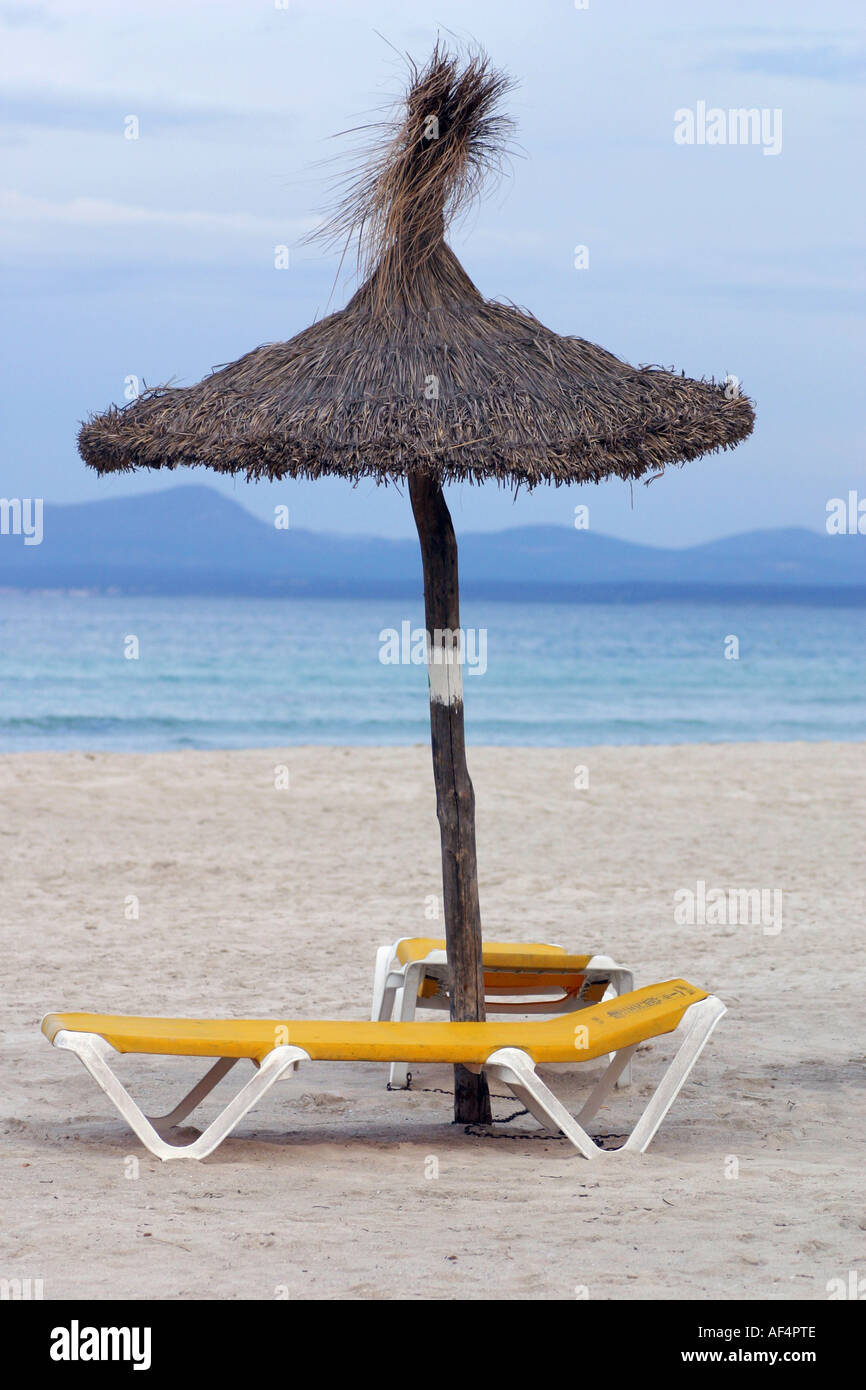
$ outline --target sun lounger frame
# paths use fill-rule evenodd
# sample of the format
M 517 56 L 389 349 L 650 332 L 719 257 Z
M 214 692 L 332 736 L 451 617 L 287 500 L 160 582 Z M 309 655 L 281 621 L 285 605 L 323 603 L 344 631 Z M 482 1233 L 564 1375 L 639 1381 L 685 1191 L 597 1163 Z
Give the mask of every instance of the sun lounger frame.
M 476 1072 L 485 1069 L 492 1078 L 505 1084 L 545 1130 L 562 1133 L 578 1152 L 590 1160 L 646 1150 L 726 1009 L 718 998 L 708 995 L 687 1008 L 672 1035 L 680 1038 L 678 1049 L 628 1139 L 618 1150 L 599 1149 L 584 1127 L 597 1112 L 636 1050 L 636 1044 L 617 1050 L 577 1116 L 573 1117 L 538 1075 L 530 1054 L 512 1046 L 494 1050 L 483 1064 L 470 1067 Z M 193 1142 L 177 1143 L 165 1137 L 191 1113 L 233 1067 L 238 1057 L 219 1057 L 201 1079 L 169 1114 L 159 1117 L 147 1117 L 118 1078 L 109 1062 L 116 1049 L 99 1034 L 59 1029 L 53 1040 L 54 1046 L 75 1054 L 148 1150 L 163 1161 L 181 1158 L 200 1160 L 211 1154 L 278 1079 L 311 1058 L 300 1046 L 276 1045 L 256 1066 L 255 1074 L 244 1084 L 234 1098 Z
M 397 954 L 402 939 L 378 948 L 375 960 L 371 1020 L 413 1022 L 417 1009 L 448 1010 L 448 968 L 445 950 L 432 950 L 423 958 L 402 963 Z M 487 998 L 487 1012 L 493 1014 L 550 1015 L 581 1010 L 592 1002 L 584 997 L 587 987 L 604 980 L 609 982 L 611 991 L 616 995 L 628 993 L 634 988 L 633 975 L 630 969 L 616 963 L 610 956 L 600 954 L 592 956 L 579 973 L 585 977 L 580 994 L 563 996 L 561 988 L 555 985 L 545 986 L 538 978 L 540 971 L 527 972 L 527 994 L 550 997 L 531 1000 L 506 1000 Z M 395 1061 L 390 1067 L 389 1086 L 393 1089 L 406 1089 L 409 1085 L 408 1063 Z M 421 989 L 426 979 L 434 979 L 443 986 L 442 992 L 427 997 L 422 996 Z M 616 1084 L 622 1088 L 631 1084 L 632 1074 L 630 1060 L 621 1069 Z M 487 972 L 523 973 L 511 964 L 499 966 L 486 965 Z M 557 973 L 556 957 L 550 957 L 550 974 Z

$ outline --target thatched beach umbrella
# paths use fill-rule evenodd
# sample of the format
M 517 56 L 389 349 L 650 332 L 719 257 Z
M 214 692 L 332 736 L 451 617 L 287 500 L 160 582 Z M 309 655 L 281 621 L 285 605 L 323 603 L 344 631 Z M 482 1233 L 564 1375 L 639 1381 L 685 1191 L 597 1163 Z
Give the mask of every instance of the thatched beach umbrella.
M 328 230 L 334 237 L 357 234 L 366 278 L 348 305 L 285 342 L 261 346 L 189 388 L 158 388 L 86 422 L 79 435 L 80 455 L 99 472 L 198 465 L 255 478 L 341 476 L 407 484 L 423 558 L 433 763 L 442 852 L 445 929 L 451 973 L 451 1018 L 484 1019 L 473 791 L 466 764 L 460 656 L 457 546 L 442 484 L 463 480 L 515 484 L 595 482 L 613 474 L 629 480 L 737 443 L 751 432 L 754 414 L 748 399 L 710 381 L 695 381 L 656 368 L 636 369 L 582 338 L 557 336 L 526 312 L 484 299 L 444 240 L 446 226 L 476 193 L 484 174 L 499 162 L 510 125 L 496 110 L 508 82 L 482 55 L 460 61 L 438 45 L 425 69 L 417 70 L 386 139 L 353 179 Z M 458 1067 L 455 1079 L 455 1119 L 488 1121 L 489 1101 L 483 1080 Z

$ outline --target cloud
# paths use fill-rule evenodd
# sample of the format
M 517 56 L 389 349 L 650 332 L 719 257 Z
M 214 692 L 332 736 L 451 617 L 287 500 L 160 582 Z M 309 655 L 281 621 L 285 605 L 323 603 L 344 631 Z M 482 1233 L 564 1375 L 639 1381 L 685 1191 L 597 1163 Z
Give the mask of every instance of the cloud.
M 857 44 L 827 43 L 809 45 L 789 45 L 747 48 L 717 56 L 708 66 L 715 68 L 721 67 L 738 71 L 796 78 L 807 78 L 835 82 L 861 83 L 866 75 L 866 47 Z
M 300 239 L 310 227 L 310 219 L 260 217 L 244 212 L 155 207 L 96 197 L 76 196 L 70 199 L 48 199 L 7 187 L 0 189 L 0 244 L 7 261 L 16 265 L 58 263 L 75 266 L 77 276 L 84 261 L 106 268 L 117 263 L 159 266 L 170 264 L 227 265 L 257 269 L 273 268 L 277 248 L 287 246 L 295 276 L 306 258 L 299 248 Z
M 31 3 L 1 3 L 0 8 L 0 26 L 11 29 L 23 29 L 27 28 L 50 29 L 58 27 L 58 20 L 44 6 Z
M 54 89 L 29 88 L 17 91 L 6 91 L 0 98 L 0 120 L 6 128 L 34 128 L 91 133 L 114 134 L 121 131 L 125 117 L 131 114 L 138 116 L 143 132 L 185 129 L 199 138 L 214 139 L 248 138 L 257 133 L 276 145 L 286 137 L 293 119 L 287 113 L 261 109 L 238 110 L 213 106 L 186 106 L 169 104 L 143 96 L 86 95 Z
M 309 219 L 263 219 L 244 213 L 220 213 L 197 210 L 167 210 L 120 203 L 94 198 L 80 197 L 62 202 L 44 199 L 10 189 L 0 189 L 0 214 L 9 222 L 61 223 L 67 226 L 112 228 L 151 225 L 195 231 L 219 231 L 247 235 L 302 235 L 310 225 Z

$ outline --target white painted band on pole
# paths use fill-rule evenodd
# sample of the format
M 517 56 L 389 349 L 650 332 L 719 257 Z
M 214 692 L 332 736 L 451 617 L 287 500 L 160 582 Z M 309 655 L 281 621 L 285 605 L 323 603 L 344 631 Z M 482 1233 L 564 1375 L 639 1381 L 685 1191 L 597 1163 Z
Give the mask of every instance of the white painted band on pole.
M 460 641 L 455 644 L 434 641 L 428 644 L 428 673 L 430 702 L 448 706 L 463 702 L 462 668 L 462 653 Z

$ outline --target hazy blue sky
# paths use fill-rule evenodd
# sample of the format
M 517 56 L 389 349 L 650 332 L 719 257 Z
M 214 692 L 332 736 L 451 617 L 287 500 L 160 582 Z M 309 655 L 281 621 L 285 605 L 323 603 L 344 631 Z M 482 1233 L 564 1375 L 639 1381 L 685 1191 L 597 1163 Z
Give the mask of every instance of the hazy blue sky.
M 493 487 L 451 489 L 455 520 L 462 530 L 570 520 L 576 502 L 589 503 L 592 528 L 636 540 L 682 545 L 735 531 L 799 523 L 821 529 L 827 498 L 864 489 L 863 84 L 866 71 L 863 0 L 12 0 L 0 4 L 0 70 L 3 76 L 0 178 L 4 306 L 1 494 L 70 501 L 211 480 L 255 511 L 270 516 L 275 502 L 288 502 L 294 525 L 322 529 L 410 534 L 409 500 L 373 485 L 334 482 L 247 486 L 202 471 L 98 479 L 77 459 L 76 424 L 89 411 L 123 399 L 124 378 L 189 383 L 262 342 L 288 338 L 328 308 L 337 264 L 315 248 L 293 246 L 327 202 L 328 169 L 317 166 L 346 147 L 328 137 L 363 121 L 399 92 L 404 70 L 390 45 L 423 61 L 440 28 L 479 43 L 519 81 L 511 104 L 522 152 L 509 177 L 449 238 L 477 284 L 528 308 L 559 332 L 572 332 L 601 343 L 636 364 L 655 361 L 693 375 L 737 375 L 758 404 L 755 436 L 737 450 L 672 470 L 653 485 L 538 490 L 515 500 Z M 767 156 L 759 145 L 679 145 L 674 140 L 674 112 L 702 102 L 782 111 L 782 152 Z M 274 269 L 274 245 L 292 243 L 292 267 Z M 589 246 L 590 269 L 573 268 L 574 246 Z M 140 119 L 140 139 L 124 138 L 124 118 Z M 338 284 L 329 307 L 340 307 L 351 287 Z

